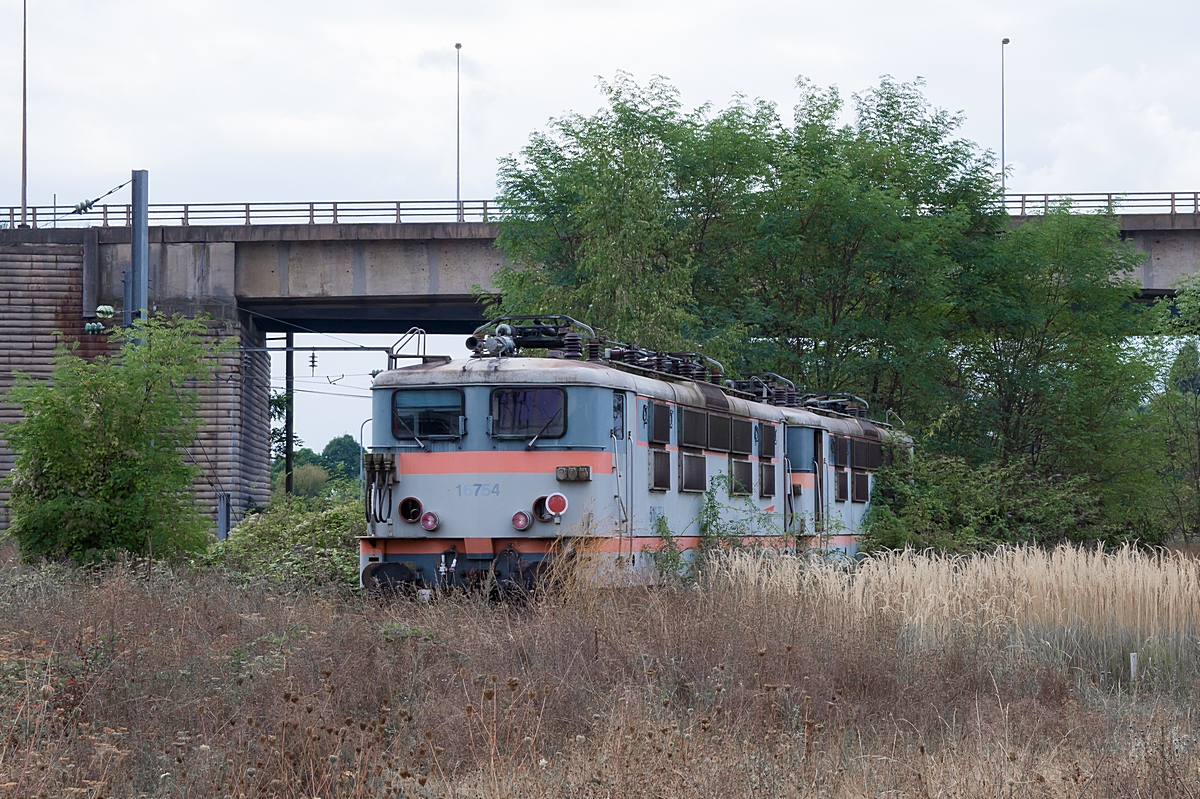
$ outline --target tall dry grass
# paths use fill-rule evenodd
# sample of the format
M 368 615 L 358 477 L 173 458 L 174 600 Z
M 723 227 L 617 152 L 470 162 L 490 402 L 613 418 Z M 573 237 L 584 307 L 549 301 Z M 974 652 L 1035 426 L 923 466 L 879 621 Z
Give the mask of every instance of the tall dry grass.
M 1007 660 L 1015 657 L 1068 666 L 1075 676 L 1107 686 L 1129 685 L 1129 653 L 1138 652 L 1140 680 L 1173 681 L 1195 677 L 1200 636 L 1200 560 L 1172 550 L 1147 551 L 1126 546 L 1114 552 L 1063 546 L 1050 551 L 1034 548 L 1004 548 L 993 553 L 962 556 L 910 551 L 885 553 L 863 560 L 852 568 L 759 552 L 736 553 L 715 563 L 712 572 L 719 582 L 745 594 L 787 602 L 801 596 L 824 603 L 831 611 L 862 618 L 881 616 L 896 619 L 913 654 L 932 648 L 953 646 L 967 640 L 1004 648 Z
M 1191 704 L 1200 683 L 1184 631 L 1192 620 L 1194 565 L 1176 556 L 1063 551 L 951 559 L 911 553 L 872 559 L 854 570 L 774 556 L 737 553 L 709 561 L 697 583 L 644 590 L 596 588 L 570 581 L 531 602 L 498 604 L 479 597 L 451 596 L 429 603 L 288 591 L 274 585 L 246 585 L 216 573 L 121 567 L 94 574 L 14 566 L 0 574 L 0 796 L 193 797 L 585 796 L 590 797 L 871 796 L 1194 796 L 1200 773 Z M 1177 647 L 1169 678 L 1149 672 L 1134 690 L 1106 670 L 1110 651 L 1128 635 Z M 1047 633 L 1079 644 L 1072 650 L 1038 644 Z

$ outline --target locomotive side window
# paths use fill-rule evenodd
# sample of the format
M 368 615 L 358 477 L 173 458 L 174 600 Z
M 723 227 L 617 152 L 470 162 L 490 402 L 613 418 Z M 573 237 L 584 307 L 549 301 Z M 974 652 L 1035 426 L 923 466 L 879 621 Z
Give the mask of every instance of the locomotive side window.
M 865 503 L 869 501 L 870 491 L 870 480 L 869 475 L 865 472 L 856 471 L 852 473 L 852 501 L 858 503 Z
M 707 416 L 704 412 L 680 408 L 681 425 L 679 442 L 680 446 L 684 446 L 702 449 L 708 445 L 708 421 Z
M 851 441 L 848 437 L 836 436 L 830 436 L 831 450 L 831 459 L 835 467 L 846 467 L 850 465 L 851 447 Z
M 623 392 L 618 391 L 614 391 L 613 396 L 613 420 L 612 435 L 614 439 L 623 440 L 625 437 L 625 396 Z
M 746 496 L 751 493 L 753 481 L 753 467 L 750 461 L 737 458 L 731 458 L 731 466 L 730 473 L 731 477 L 730 490 L 731 496 Z
M 491 435 L 498 438 L 526 438 L 537 436 L 541 439 L 551 439 L 560 438 L 565 434 L 567 425 L 567 399 L 564 389 L 553 387 L 533 388 L 498 388 L 491 391 Z
M 671 483 L 671 467 L 670 452 L 666 450 L 652 449 L 649 451 L 650 457 L 650 479 L 649 490 L 654 491 L 666 491 L 670 489 Z
M 852 461 L 854 468 L 858 469 L 869 468 L 870 457 L 869 452 L 869 442 L 862 439 L 852 439 Z
M 760 486 L 759 497 L 766 498 L 774 497 L 776 492 L 775 486 L 776 482 L 776 465 L 769 463 L 760 463 Z
M 882 451 L 881 444 L 876 441 L 869 441 L 867 444 L 867 460 L 865 466 L 868 469 L 879 469 L 882 465 Z
M 776 428 L 772 425 L 768 423 L 760 423 L 761 437 L 760 435 L 759 458 L 762 460 L 768 460 L 774 458 L 776 453 Z
M 460 389 L 404 389 L 395 391 L 393 395 L 392 422 L 392 435 L 401 440 L 452 438 L 460 438 L 460 419 L 464 418 L 464 397 Z
M 698 455 L 680 451 L 679 455 L 680 471 L 680 491 L 687 493 L 702 493 L 706 488 L 706 458 L 702 455 Z
M 734 419 L 732 422 L 732 452 L 744 455 L 750 455 L 753 451 L 753 424 L 750 420 Z
M 837 471 L 835 474 L 835 502 L 845 502 L 849 500 L 849 473 L 845 471 Z
M 709 449 L 714 451 L 729 452 L 731 445 L 731 418 L 712 415 L 709 418 Z
M 815 472 L 815 461 L 816 455 L 814 443 L 814 431 L 818 436 L 820 431 L 815 431 L 811 428 L 788 426 L 785 433 L 785 453 L 792 471 Z
M 671 408 L 667 405 L 653 402 L 649 404 L 650 417 L 649 422 L 649 434 L 648 438 L 650 443 L 669 444 L 671 428 Z

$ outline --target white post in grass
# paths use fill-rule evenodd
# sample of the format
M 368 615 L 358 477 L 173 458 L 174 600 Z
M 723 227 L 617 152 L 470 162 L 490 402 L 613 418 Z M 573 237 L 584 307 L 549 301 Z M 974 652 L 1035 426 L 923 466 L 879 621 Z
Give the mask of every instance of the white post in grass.
M 1131 685 L 1137 680 L 1138 664 L 1138 652 L 1130 652 L 1130 663 Z

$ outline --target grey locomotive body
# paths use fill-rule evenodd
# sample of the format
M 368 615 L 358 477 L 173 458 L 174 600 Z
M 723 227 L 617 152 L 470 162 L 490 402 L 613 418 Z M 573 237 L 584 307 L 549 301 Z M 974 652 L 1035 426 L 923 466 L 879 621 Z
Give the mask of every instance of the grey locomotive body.
M 847 398 L 806 399 L 777 376 L 725 381 L 708 360 L 693 355 L 652 353 L 570 333 L 579 324 L 558 316 L 491 324 L 491 336 L 471 338 L 478 355 L 466 359 L 426 358 L 424 363 L 383 372 L 373 381 L 373 437 L 366 457 L 368 531 L 359 543 L 363 586 L 410 584 L 423 588 L 471 585 L 492 575 L 499 581 L 530 585 L 539 569 L 566 549 L 590 551 L 612 580 L 642 582 L 655 579 L 651 554 L 662 546 L 664 529 L 685 554 L 700 545 L 699 520 L 707 492 L 726 521 L 745 520 L 747 542 L 773 546 L 813 546 L 838 555 L 854 555 L 888 429 L 866 419 L 861 404 Z M 550 358 L 517 356 L 519 343 L 549 349 Z

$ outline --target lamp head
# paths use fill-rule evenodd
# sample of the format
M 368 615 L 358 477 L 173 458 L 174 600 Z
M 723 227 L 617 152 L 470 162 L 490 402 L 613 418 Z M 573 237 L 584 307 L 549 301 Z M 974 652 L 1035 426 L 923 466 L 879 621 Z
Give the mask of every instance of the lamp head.
M 460 43 L 456 43 L 455 46 L 456 50 L 461 50 L 462 46 L 462 44 Z M 1007 43 L 1007 39 L 1006 38 L 1005 43 Z
M 1006 37 L 1002 39 L 1002 45 L 1006 45 L 1010 43 L 1010 39 Z

